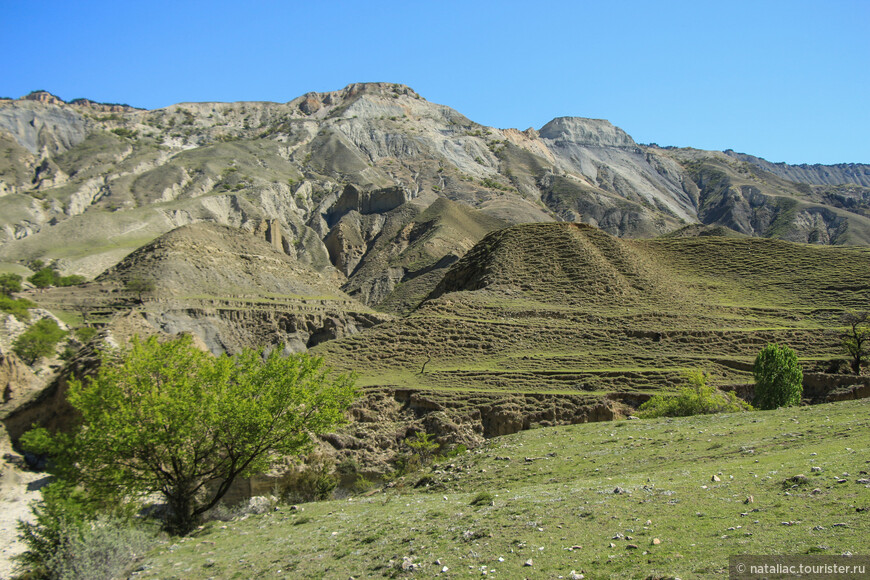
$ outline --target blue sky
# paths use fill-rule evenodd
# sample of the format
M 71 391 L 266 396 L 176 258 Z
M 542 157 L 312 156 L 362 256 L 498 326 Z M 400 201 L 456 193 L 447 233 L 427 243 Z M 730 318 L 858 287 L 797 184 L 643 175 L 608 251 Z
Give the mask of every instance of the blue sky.
M 184 101 L 289 100 L 306 92 L 336 90 L 354 81 L 384 81 L 408 84 L 428 100 L 451 106 L 477 122 L 497 127 L 538 128 L 557 115 L 605 118 L 626 130 L 639 142 L 720 150 L 728 148 L 790 163 L 870 162 L 870 0 L 713 2 L 661 1 L 558 2 L 420 1 L 210 1 L 92 2 L 0 0 L 0 96 L 18 97 L 35 89 L 46 89 L 67 100 L 79 97 L 156 108 Z

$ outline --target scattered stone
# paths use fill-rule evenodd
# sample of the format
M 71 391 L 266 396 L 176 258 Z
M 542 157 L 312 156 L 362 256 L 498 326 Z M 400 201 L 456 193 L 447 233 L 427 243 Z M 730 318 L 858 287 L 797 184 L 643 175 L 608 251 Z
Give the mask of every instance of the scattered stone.
M 870 479 L 864 478 L 856 480 L 856 483 L 861 484 L 866 484 L 864 485 L 870 484 Z
M 720 482 L 721 480 L 717 475 L 713 475 L 711 478 L 711 482 Z
M 748 495 L 750 496 L 747 496 L 743 503 L 746 504 L 754 503 L 754 498 L 752 495 Z
M 651 543 L 653 544 L 651 545 L 659 545 L 661 544 L 661 540 L 658 538 L 653 538 Z
M 573 570 L 569 573 L 568 578 L 570 580 L 582 580 L 585 578 L 584 574 L 580 573 L 578 573 L 574 570 Z
M 616 548 L 616 544 L 612 542 L 609 545 L 610 548 Z
M 849 480 L 845 479 L 841 478 L 842 479 L 837 479 L 837 481 L 835 481 L 839 484 L 845 483 Z
M 816 488 L 809 492 L 813 495 L 817 495 L 822 493 L 822 491 L 820 488 Z
M 822 470 L 822 468 L 817 466 L 813 466 L 812 468 L 811 466 L 811 472 L 821 472 Z
M 533 565 L 533 560 L 530 558 L 524 562 L 524 566 L 527 567 L 532 567 Z
M 818 525 L 813 527 L 813 530 L 818 531 L 822 531 L 826 529 L 825 527 Z
M 626 494 L 627 492 L 624 488 L 617 486 L 613 491 L 614 494 Z
M 627 550 L 632 550 L 639 549 L 639 546 L 635 544 L 628 544 L 626 547 Z
M 582 546 L 580 545 L 574 545 L 570 547 L 569 550 L 573 551 L 582 549 Z
M 416 570 L 419 566 L 413 562 L 412 558 L 405 556 L 402 561 L 401 568 L 404 571 L 412 571 Z
M 623 534 L 619 533 L 615 534 L 612 539 L 615 540 L 619 540 L 624 538 L 625 537 Z
M 449 571 L 449 569 L 446 565 L 444 566 L 443 566 L 441 570 L 443 574 Z
M 836 524 L 832 524 L 832 527 L 848 527 L 846 523 L 834 523 Z
M 651 520 L 647 520 L 645 524 L 647 526 L 651 526 L 652 524 Z

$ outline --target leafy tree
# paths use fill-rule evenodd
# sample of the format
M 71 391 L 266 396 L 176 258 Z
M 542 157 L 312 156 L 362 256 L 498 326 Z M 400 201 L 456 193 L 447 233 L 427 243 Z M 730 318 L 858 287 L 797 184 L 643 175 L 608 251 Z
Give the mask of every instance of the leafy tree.
M 39 320 L 18 337 L 13 343 L 12 347 L 14 352 L 25 362 L 31 366 L 44 357 L 51 355 L 55 350 L 57 343 L 65 337 L 67 333 L 59 327 L 56 321 L 50 318 L 44 318 Z
M 4 295 L 11 298 L 12 293 L 21 291 L 21 285 L 22 277 L 19 275 L 11 273 L 6 273 L 4 274 L 0 274 L 0 295 Z
M 752 405 L 760 409 L 773 409 L 783 406 L 799 405 L 803 389 L 802 384 L 803 374 L 795 352 L 785 345 L 769 344 L 759 353 L 755 361 L 753 372 L 755 379 L 755 397 Z
M 28 281 L 38 288 L 46 288 L 55 285 L 59 277 L 58 272 L 51 267 L 43 267 L 28 278 Z
M 851 359 L 850 365 L 854 374 L 860 374 L 862 366 L 866 364 L 870 358 L 870 312 L 863 312 L 859 313 L 848 313 L 843 316 L 842 321 L 849 327 L 842 336 L 842 342 Z
M 139 304 L 143 302 L 143 294 L 149 293 L 154 291 L 156 286 L 153 280 L 138 277 L 134 277 L 125 284 L 126 289 L 137 294 Z
M 689 386 L 682 388 L 677 396 L 670 396 L 656 395 L 640 406 L 638 410 L 641 417 L 650 418 L 666 416 L 672 417 L 735 412 L 752 410 L 751 405 L 738 398 L 734 392 L 724 392 L 706 384 L 706 377 L 702 371 L 689 371 L 686 376 Z
M 58 477 L 78 483 L 97 495 L 109 495 L 121 490 L 127 496 L 161 493 L 171 509 L 166 530 L 183 535 L 195 528 L 202 514 L 220 501 L 236 477 L 244 477 L 266 470 L 276 458 L 306 452 L 312 447 L 310 434 L 328 431 L 344 421 L 344 412 L 356 396 L 352 376 L 329 374 L 321 359 L 305 355 L 281 356 L 276 348 L 264 359 L 260 351 L 246 350 L 234 357 L 214 357 L 195 348 L 189 335 L 160 343 L 155 336 L 146 340 L 134 339 L 129 349 L 103 352 L 99 372 L 85 382 L 70 381 L 68 400 L 81 416 L 81 423 L 70 433 L 51 434 L 45 429 L 34 429 L 21 437 L 26 450 L 52 455 Z

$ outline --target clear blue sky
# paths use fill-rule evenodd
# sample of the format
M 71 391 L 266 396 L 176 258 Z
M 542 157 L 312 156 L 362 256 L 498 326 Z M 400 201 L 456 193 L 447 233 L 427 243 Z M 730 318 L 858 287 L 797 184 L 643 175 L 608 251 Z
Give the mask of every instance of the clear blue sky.
M 451 106 L 477 122 L 498 127 L 538 128 L 557 115 L 605 118 L 629 132 L 637 141 L 720 150 L 730 148 L 776 161 L 822 163 L 870 161 L 870 0 L 770 1 L 520 1 L 256 1 L 111 1 L 0 0 L 0 96 L 18 97 L 35 89 L 46 89 L 67 100 L 79 97 L 156 108 L 184 101 L 289 100 L 306 92 L 336 90 L 354 81 L 384 81 L 408 84 L 428 100 Z

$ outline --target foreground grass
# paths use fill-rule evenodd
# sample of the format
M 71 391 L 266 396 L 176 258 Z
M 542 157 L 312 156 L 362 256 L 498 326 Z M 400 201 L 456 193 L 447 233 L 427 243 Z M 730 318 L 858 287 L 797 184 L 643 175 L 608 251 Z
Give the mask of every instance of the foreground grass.
M 312 503 L 226 523 L 212 522 L 192 537 L 176 541 L 152 553 L 134 577 L 169 578 L 294 578 L 465 577 L 546 578 L 567 577 L 573 569 L 589 578 L 672 576 L 687 578 L 720 577 L 727 573 L 727 557 L 734 554 L 866 554 L 870 529 L 870 456 L 870 400 L 752 413 L 588 424 L 533 430 L 491 440 L 485 447 L 448 461 L 375 495 L 347 500 Z M 789 478 L 805 474 L 806 482 L 794 483 Z

